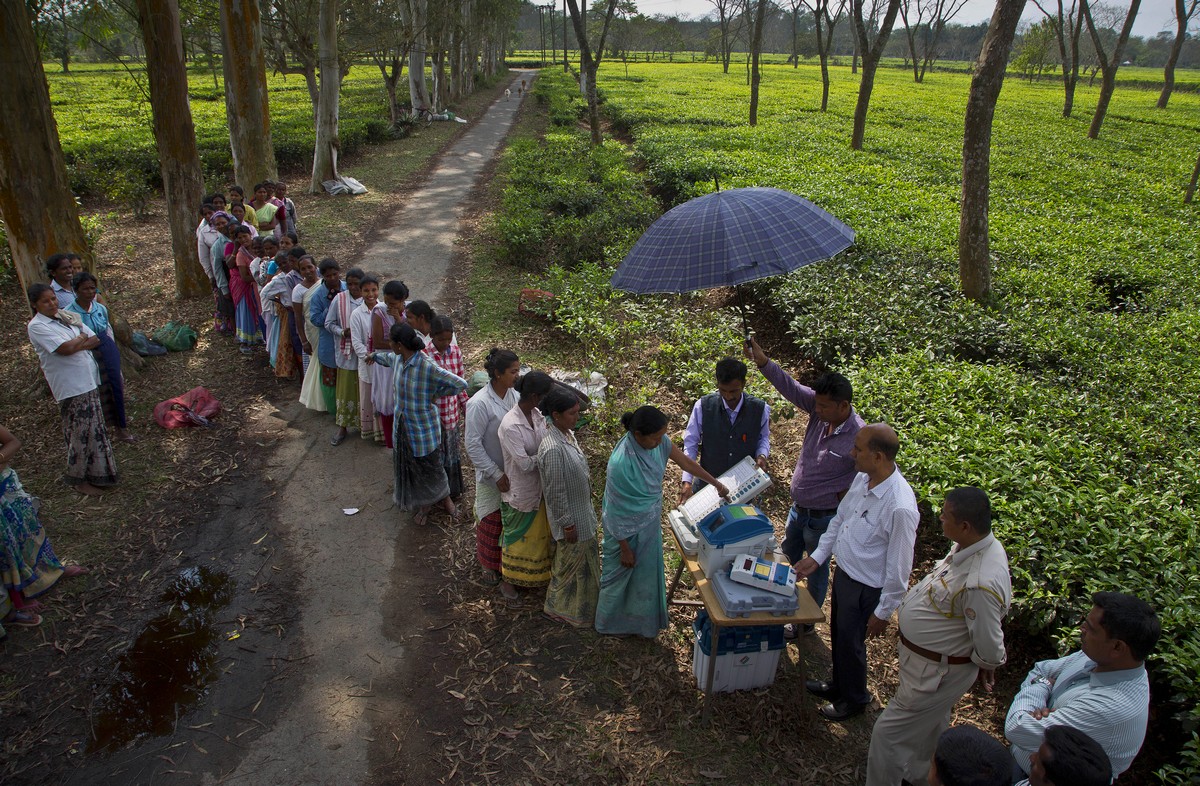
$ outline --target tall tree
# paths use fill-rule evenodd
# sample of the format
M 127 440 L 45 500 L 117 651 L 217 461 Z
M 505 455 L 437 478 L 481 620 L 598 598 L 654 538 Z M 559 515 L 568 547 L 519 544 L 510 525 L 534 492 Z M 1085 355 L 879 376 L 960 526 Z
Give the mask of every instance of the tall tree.
M 1081 0 L 1081 9 L 1089 30 L 1102 76 L 1101 90 L 1088 134 L 1088 138 L 1097 139 L 1115 88 L 1115 78 L 1124 48 L 1129 39 L 1137 12 L 1140 5 L 1140 0 L 1132 0 L 1121 31 L 1110 56 L 1105 54 L 1103 41 L 1096 24 L 1088 0 Z
M 836 10 L 832 15 L 830 11 L 830 0 L 802 0 L 805 6 L 809 8 L 814 18 L 816 42 L 822 77 L 822 96 L 820 112 L 827 111 L 830 83 L 828 63 L 835 27 L 842 18 L 845 12 L 847 0 L 838 0 Z
M 277 168 L 271 137 L 271 128 L 266 79 L 266 66 L 261 37 L 259 7 L 256 0 L 221 0 L 220 18 L 223 56 L 222 61 L 225 84 L 227 118 L 236 180 L 246 188 L 258 182 L 277 179 Z
M 431 99 L 425 77 L 425 63 L 427 51 L 428 31 L 428 11 L 427 0 L 404 0 L 402 12 L 409 26 L 414 32 L 412 43 L 409 49 L 409 82 L 410 102 L 414 115 L 421 109 L 436 109 Z
M 602 144 L 602 139 L 596 78 L 605 42 L 618 0 L 601 0 L 605 3 L 602 29 L 598 40 L 593 47 L 586 34 L 585 20 L 577 0 L 566 0 L 580 51 L 581 67 L 581 86 L 587 102 L 592 145 Z
M 25 3 L 6 1 L 0 4 L 0 70 L 5 75 L 0 81 L 0 212 L 20 284 L 25 287 L 44 279 L 43 260 L 47 256 L 64 250 L 91 257 L 71 191 L 36 39 Z
M 851 0 L 852 11 L 851 19 L 862 62 L 862 71 L 858 98 L 855 110 L 851 149 L 862 150 L 866 121 L 876 71 L 899 10 L 901 0 L 888 0 L 878 31 L 873 34 L 868 27 L 868 17 L 864 16 L 864 0 Z
M 757 125 L 758 106 L 761 77 L 760 63 L 764 25 L 768 0 L 756 0 L 751 39 L 751 56 L 752 60 L 751 73 L 751 92 L 749 116 L 749 125 L 753 126 Z
M 959 261 L 960 279 L 964 294 L 976 302 L 987 302 L 991 292 L 991 273 L 988 217 L 990 177 L 990 150 L 992 123 L 1016 29 L 1027 0 L 998 0 L 973 75 L 964 121 L 963 176 L 959 239 Z
M 287 75 L 298 74 L 304 78 L 312 108 L 315 127 L 319 101 L 318 56 L 316 37 L 319 9 L 317 0 L 273 0 L 268 4 L 262 6 L 265 15 L 260 22 L 264 41 L 264 50 L 275 73 Z
M 188 86 L 178 0 L 137 0 L 137 17 L 144 41 L 155 138 L 158 151 L 168 213 L 174 260 L 175 288 L 177 297 L 197 296 L 207 291 L 207 280 L 198 258 L 194 232 L 194 225 L 204 185 L 202 171 L 188 99 Z
M 966 4 L 967 0 L 902 0 L 900 13 L 904 27 L 912 65 L 915 82 L 921 83 L 928 68 L 938 57 L 937 49 L 939 41 L 947 23 L 951 21 Z M 915 9 L 915 15 L 911 12 Z
M 318 39 L 320 74 L 320 98 L 317 115 L 316 138 L 311 182 L 309 192 L 313 194 L 322 193 L 323 182 L 338 179 L 337 162 L 340 145 L 338 125 L 341 70 L 338 58 L 338 0 L 320 0 Z
M 1080 42 L 1084 16 L 1077 10 L 1076 0 L 1072 0 L 1069 9 L 1064 9 L 1063 0 L 1057 0 L 1056 13 L 1052 13 L 1045 8 L 1039 0 L 1032 0 L 1053 27 L 1058 44 L 1062 66 L 1064 89 L 1064 103 L 1062 115 L 1068 118 L 1072 115 L 1075 90 L 1078 83 L 1080 67 Z
M 1160 109 L 1166 108 L 1175 83 L 1175 68 L 1186 40 L 1188 23 L 1195 14 L 1200 6 L 1200 0 L 1191 0 L 1190 5 L 1183 0 L 1175 0 L 1176 34 L 1172 44 L 1164 70 L 1164 85 L 1156 105 Z
M 733 27 L 735 18 L 738 14 L 741 0 L 709 0 L 718 14 L 718 27 L 720 34 L 720 55 L 724 72 L 728 74 L 734 38 L 736 33 Z

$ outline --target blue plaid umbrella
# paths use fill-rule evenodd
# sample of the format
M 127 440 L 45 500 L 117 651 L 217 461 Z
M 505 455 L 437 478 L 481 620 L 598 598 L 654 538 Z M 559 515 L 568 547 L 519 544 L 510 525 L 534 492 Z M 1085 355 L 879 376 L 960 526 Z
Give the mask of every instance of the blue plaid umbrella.
M 710 193 L 677 206 L 655 221 L 631 249 L 610 281 L 614 288 L 635 293 L 678 293 L 740 284 L 767 277 L 787 273 L 814 262 L 831 257 L 853 244 L 854 230 L 806 199 L 776 188 L 748 187 Z

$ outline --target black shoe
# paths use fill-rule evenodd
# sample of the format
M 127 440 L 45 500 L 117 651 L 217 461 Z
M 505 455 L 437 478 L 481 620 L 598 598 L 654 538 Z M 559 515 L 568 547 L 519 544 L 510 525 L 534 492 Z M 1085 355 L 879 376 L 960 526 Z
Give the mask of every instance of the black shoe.
M 843 721 L 863 713 L 867 705 L 863 704 L 857 704 L 839 700 L 824 706 L 819 709 L 820 714 L 827 719 L 833 721 Z
M 811 679 L 806 681 L 806 690 L 810 693 L 819 697 L 833 701 L 838 699 L 839 693 L 831 683 L 824 681 Z

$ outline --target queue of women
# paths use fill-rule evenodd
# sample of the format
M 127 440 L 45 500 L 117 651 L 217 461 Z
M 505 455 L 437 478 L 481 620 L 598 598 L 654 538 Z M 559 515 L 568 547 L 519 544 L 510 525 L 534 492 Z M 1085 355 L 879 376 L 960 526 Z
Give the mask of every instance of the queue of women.
M 522 591 L 545 587 L 544 614 L 553 620 L 614 635 L 655 636 L 667 623 L 661 526 L 662 483 L 668 461 L 725 490 L 666 436 L 667 416 L 649 405 L 623 416 L 625 432 L 609 459 L 602 509 L 603 541 L 599 542 L 588 464 L 574 434 L 581 398 L 539 370 L 520 375 L 520 359 L 510 350 L 492 349 L 485 361 L 486 382 L 468 399 L 463 359 L 451 323 L 397 280 L 384 282 L 355 268 L 344 272 L 334 258 L 317 259 L 297 243 L 296 212 L 282 184 L 260 183 L 249 203 L 239 187 L 205 197 L 196 231 L 197 248 L 214 296 L 214 332 L 234 337 L 244 354 L 264 353 L 276 376 L 297 379 L 303 406 L 333 416 L 332 446 L 343 444 L 351 430 L 392 453 L 395 504 L 423 525 L 436 510 L 456 520 L 463 487 L 459 447 L 461 436 L 476 472 L 476 554 L 485 578 L 510 603 L 523 604 Z M 67 453 L 66 482 L 83 494 L 98 494 L 118 480 L 108 428 L 120 439 L 134 439 L 127 429 L 119 359 L 96 280 L 73 255 L 58 255 L 46 263 L 51 284 L 31 286 L 29 335 L 61 413 Z

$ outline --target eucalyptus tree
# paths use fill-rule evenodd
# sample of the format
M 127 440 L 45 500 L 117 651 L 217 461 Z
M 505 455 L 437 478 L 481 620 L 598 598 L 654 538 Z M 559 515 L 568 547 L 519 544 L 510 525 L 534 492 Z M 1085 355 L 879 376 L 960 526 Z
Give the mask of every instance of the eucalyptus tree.
M 1080 62 L 1080 43 L 1083 24 L 1083 14 L 1078 10 L 1076 0 L 1071 0 L 1070 7 L 1065 7 L 1063 0 L 1056 0 L 1057 5 L 1053 13 L 1038 0 L 1032 0 L 1052 26 L 1058 45 L 1063 74 L 1064 92 L 1063 118 L 1072 116 L 1075 90 L 1079 80 Z
M 1175 0 L 1174 12 L 1176 21 L 1176 34 L 1173 40 L 1164 69 L 1164 85 L 1157 102 L 1156 106 L 1161 109 L 1166 108 L 1175 83 L 1175 69 L 1187 37 L 1188 22 L 1195 16 L 1200 5 L 1200 0 L 1192 0 L 1188 3 L 1183 0 Z
M 921 83 L 928 68 L 938 58 L 938 43 L 946 26 L 962 9 L 969 0 L 902 0 L 900 12 L 905 31 L 915 82 Z
M 320 8 L 318 0 L 270 0 L 263 3 L 262 36 L 269 64 L 274 73 L 285 75 L 298 75 L 303 76 L 312 108 L 315 127 L 320 95 L 318 76 L 319 56 L 317 38 Z
M 588 39 L 585 19 L 580 7 L 578 0 L 566 0 L 580 52 L 580 86 L 587 103 L 592 145 L 601 145 L 602 138 L 598 96 L 596 86 L 596 77 L 608 32 L 619 0 L 602 0 L 602 22 L 600 36 L 593 42 Z
M 991 130 L 996 104 L 1001 90 L 1016 29 L 1027 0 L 998 0 L 973 73 L 964 121 L 963 174 L 959 236 L 959 265 L 961 286 L 966 297 L 978 302 L 987 302 L 991 293 L 991 274 L 988 213 L 989 207 Z
M 1098 29 L 1088 0 L 1081 0 L 1081 10 L 1088 27 L 1102 76 L 1101 89 L 1097 105 L 1088 133 L 1088 138 L 1097 139 L 1115 88 L 1115 78 L 1124 48 L 1130 36 L 1136 15 L 1140 5 L 1140 0 L 1132 0 L 1122 28 L 1110 54 L 1105 51 L 1104 43 Z
M 851 0 L 851 19 L 862 64 L 861 81 L 855 110 L 851 146 L 855 150 L 862 150 L 867 115 L 876 71 L 894 24 L 902 0 L 888 0 L 883 10 L 878 29 L 873 32 L 868 26 L 868 20 L 873 17 L 879 6 L 873 1 L 870 13 L 864 16 L 864 0 Z
M 247 186 L 266 180 L 274 180 L 278 177 L 272 138 L 266 79 L 266 62 L 263 50 L 258 3 L 254 0 L 221 0 L 220 13 L 227 121 L 237 182 Z
M 835 10 L 831 15 L 831 0 L 801 0 L 813 15 L 817 50 L 822 75 L 822 95 L 820 112 L 827 111 L 830 83 L 828 63 L 835 29 L 845 14 L 848 0 L 837 0 Z
M 4 222 L 8 243 L 21 287 L 27 287 L 43 279 L 43 262 L 46 256 L 63 251 L 73 251 L 91 259 L 86 237 L 79 220 L 78 207 L 72 194 L 32 21 L 23 2 L 0 2 L 0 68 L 5 76 L 0 81 L 0 217 Z
M 206 277 L 197 254 L 194 226 L 204 185 L 202 170 L 188 98 L 188 85 L 178 0 L 136 0 L 137 20 L 145 43 L 146 65 L 153 118 L 153 129 L 160 163 L 174 262 L 175 288 L 177 297 L 198 296 L 208 289 Z
M 309 194 L 322 193 L 324 182 L 339 179 L 337 167 L 340 144 L 338 120 L 342 69 L 338 53 L 338 22 L 339 0 L 320 0 L 318 18 L 318 50 L 320 74 L 320 87 L 313 163 Z
M 769 0 L 756 0 L 754 8 L 753 27 L 751 38 L 751 89 L 749 113 L 749 125 L 756 126 L 761 75 L 760 63 L 763 33 L 766 17 L 766 10 Z
M 719 45 L 719 51 L 724 73 L 728 73 L 730 64 L 732 48 L 737 31 L 735 26 L 735 22 L 739 15 L 742 0 L 709 0 L 717 14 L 717 23 L 720 36 Z

